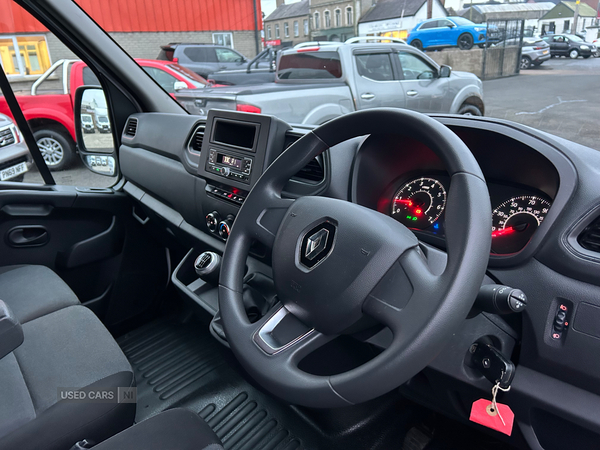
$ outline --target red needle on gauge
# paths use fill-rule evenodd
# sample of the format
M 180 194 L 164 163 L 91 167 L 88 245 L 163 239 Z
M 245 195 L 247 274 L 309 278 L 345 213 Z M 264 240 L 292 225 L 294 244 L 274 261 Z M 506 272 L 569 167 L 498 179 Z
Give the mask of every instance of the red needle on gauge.
M 413 201 L 409 200 L 401 199 L 396 199 L 395 202 L 400 203 L 402 203 L 409 207 L 413 207 L 414 206 L 416 208 L 414 212 L 414 214 L 418 215 L 422 214 L 422 209 L 414 204 Z
M 516 231 L 514 227 L 508 227 L 510 228 L 506 228 L 498 230 L 492 232 L 492 236 L 493 238 L 496 237 L 510 234 Z

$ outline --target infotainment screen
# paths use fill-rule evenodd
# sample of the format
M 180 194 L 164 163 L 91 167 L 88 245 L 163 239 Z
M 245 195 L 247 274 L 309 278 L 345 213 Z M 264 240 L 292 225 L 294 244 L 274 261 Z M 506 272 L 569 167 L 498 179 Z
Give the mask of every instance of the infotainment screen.
M 255 141 L 259 125 L 220 119 L 215 119 L 213 128 L 212 141 L 214 143 L 240 148 L 249 151 L 255 151 Z

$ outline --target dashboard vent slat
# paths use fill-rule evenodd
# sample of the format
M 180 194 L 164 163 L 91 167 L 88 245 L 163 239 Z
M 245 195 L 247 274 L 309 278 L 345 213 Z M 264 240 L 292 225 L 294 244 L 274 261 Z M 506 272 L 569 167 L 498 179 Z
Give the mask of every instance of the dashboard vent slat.
M 201 153 L 202 145 L 204 137 L 205 129 L 205 125 L 203 124 L 197 127 L 194 132 L 191 139 L 189 146 L 191 151 L 197 153 Z
M 294 178 L 299 180 L 306 181 L 312 184 L 317 184 L 323 181 L 325 176 L 323 164 L 321 158 L 317 157 L 310 162 L 295 175 Z
M 138 123 L 138 119 L 134 118 L 129 118 L 125 128 L 125 134 L 129 136 L 133 137 L 136 135 Z
M 578 242 L 584 249 L 600 253 L 600 217 L 598 217 L 593 221 L 579 234 L 578 238 Z

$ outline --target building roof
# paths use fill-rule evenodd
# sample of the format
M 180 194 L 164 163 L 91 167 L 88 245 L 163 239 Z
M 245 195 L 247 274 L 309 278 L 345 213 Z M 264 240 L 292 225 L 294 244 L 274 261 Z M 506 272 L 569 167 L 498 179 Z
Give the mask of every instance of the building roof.
M 302 1 L 290 4 L 284 4 L 275 9 L 268 17 L 264 19 L 265 22 L 293 17 L 304 16 L 309 16 L 309 0 L 302 0 Z
M 596 10 L 589 6 L 588 4 L 584 3 L 580 3 L 579 6 L 579 15 L 582 16 L 591 16 L 596 17 Z M 575 12 L 576 6 L 576 2 L 574 1 L 564 1 L 560 3 L 562 3 L 574 12 Z
M 555 3 L 547 1 L 534 3 L 521 3 L 499 4 L 487 4 L 473 5 L 473 8 L 484 14 L 492 13 L 513 12 L 547 11 L 551 10 L 555 5 Z
M 426 1 L 427 0 L 379 0 L 374 7 L 373 7 L 360 18 L 359 23 L 371 22 L 375 21 L 392 19 L 396 18 L 412 16 L 416 14 Z M 404 9 L 404 15 L 402 12 Z

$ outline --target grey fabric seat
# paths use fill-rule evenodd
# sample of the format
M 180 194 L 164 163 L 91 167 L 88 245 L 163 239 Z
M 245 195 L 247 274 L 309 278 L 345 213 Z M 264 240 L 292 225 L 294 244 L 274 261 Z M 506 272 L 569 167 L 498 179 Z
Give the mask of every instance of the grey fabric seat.
M 64 281 L 55 273 L 46 267 L 37 265 L 15 265 L 0 267 L 0 297 L 9 307 L 22 324 L 66 307 L 81 304 L 76 296 Z
M 130 428 L 94 447 L 94 450 L 130 450 L 134 449 L 153 450 L 223 450 L 220 440 L 207 424 L 196 414 L 190 411 L 182 409 L 173 409 L 161 413 Z
M 135 403 L 116 403 L 116 399 L 107 403 L 62 399 L 59 395 L 59 388 L 72 388 L 91 393 L 111 391 L 117 394 L 117 388 L 129 388 L 136 384 L 130 364 L 108 331 L 94 314 L 86 307 L 75 305 L 69 289 L 53 293 L 53 301 L 46 304 L 35 302 L 20 296 L 6 297 L 7 293 L 15 292 L 5 286 L 0 277 L 0 284 L 4 290 L 0 292 L 0 297 L 16 310 L 24 320 L 23 328 L 24 340 L 20 346 L 0 360 L 0 449 L 7 450 L 43 449 L 48 450 L 68 449 L 79 440 L 87 439 L 99 442 L 130 426 L 133 422 L 135 414 Z M 1 274 L 8 275 L 15 271 L 19 275 L 37 273 L 45 277 L 45 271 L 26 265 L 27 270 L 15 269 Z M 43 293 L 50 290 L 38 287 Z

